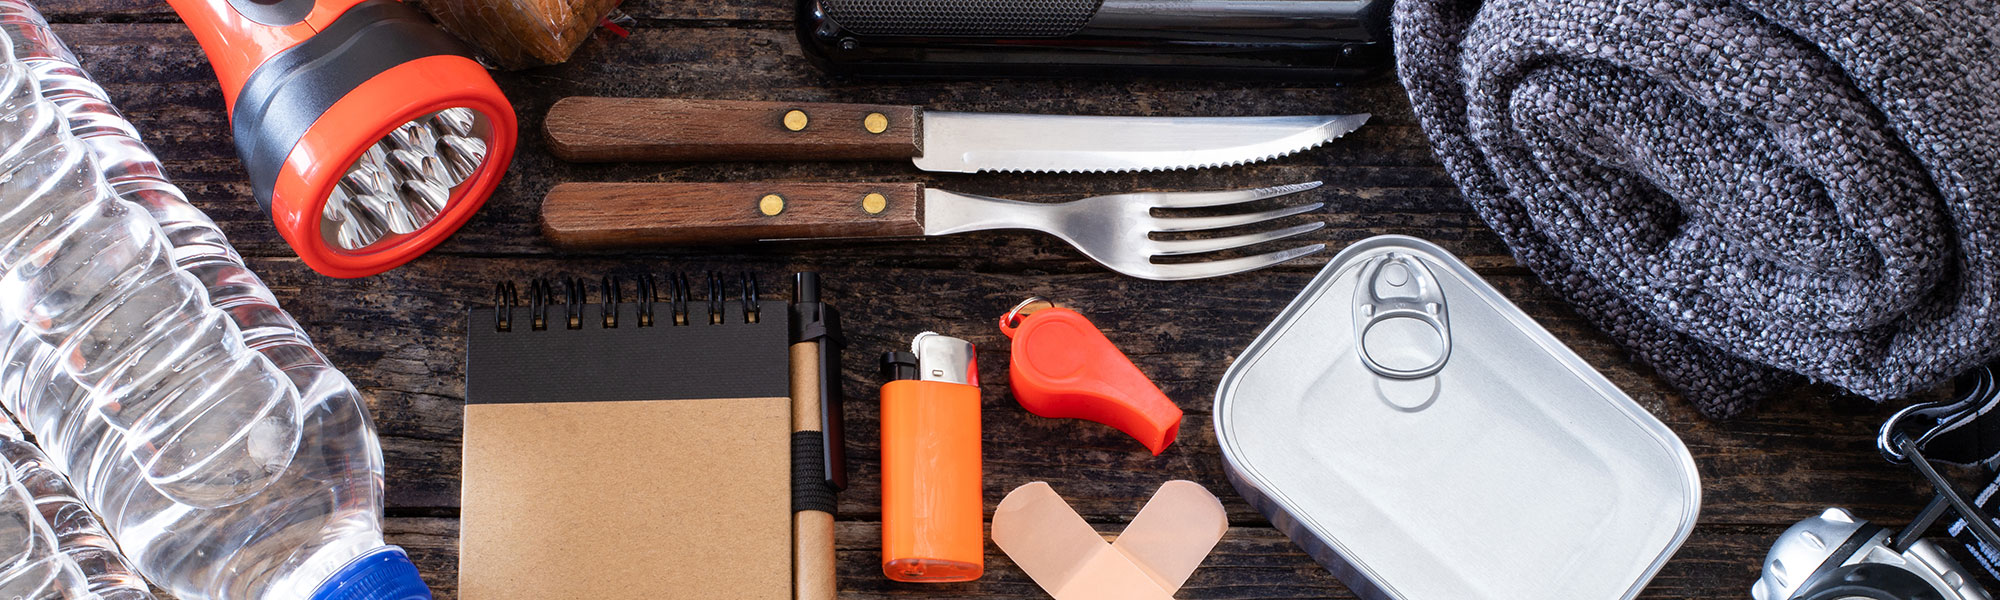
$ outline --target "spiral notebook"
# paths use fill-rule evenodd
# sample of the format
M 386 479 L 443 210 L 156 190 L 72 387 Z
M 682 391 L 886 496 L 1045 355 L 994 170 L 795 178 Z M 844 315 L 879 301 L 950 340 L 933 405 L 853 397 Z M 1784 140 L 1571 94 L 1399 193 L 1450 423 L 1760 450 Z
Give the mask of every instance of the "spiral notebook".
M 656 286 L 652 280 L 532 282 L 524 300 L 509 283 L 498 287 L 495 307 L 471 309 L 468 323 L 459 595 L 466 600 L 581 598 L 604 600 L 652 598 L 790 600 L 790 418 L 787 309 L 760 310 L 754 279 L 710 276 L 702 286 L 675 276 Z

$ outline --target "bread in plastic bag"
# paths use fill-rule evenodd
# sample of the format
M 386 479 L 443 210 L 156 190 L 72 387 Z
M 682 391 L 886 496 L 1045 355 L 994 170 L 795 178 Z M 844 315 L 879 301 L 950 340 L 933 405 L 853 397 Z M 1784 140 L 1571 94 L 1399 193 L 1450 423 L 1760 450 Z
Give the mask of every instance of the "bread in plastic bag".
M 423 5 L 446 30 L 471 44 L 491 66 L 503 69 L 519 69 L 565 62 L 607 15 L 619 4 L 621 0 L 426 0 Z

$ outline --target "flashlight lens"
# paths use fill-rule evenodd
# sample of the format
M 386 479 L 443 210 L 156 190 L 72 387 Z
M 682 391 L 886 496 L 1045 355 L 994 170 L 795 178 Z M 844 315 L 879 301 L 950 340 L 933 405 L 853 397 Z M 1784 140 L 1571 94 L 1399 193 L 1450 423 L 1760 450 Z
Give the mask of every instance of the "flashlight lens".
M 430 114 L 399 126 L 357 158 L 333 189 L 322 208 L 322 235 L 331 246 L 348 251 L 361 251 L 423 229 L 444 212 L 452 195 L 485 163 L 491 129 L 484 116 L 469 108 L 452 108 Z

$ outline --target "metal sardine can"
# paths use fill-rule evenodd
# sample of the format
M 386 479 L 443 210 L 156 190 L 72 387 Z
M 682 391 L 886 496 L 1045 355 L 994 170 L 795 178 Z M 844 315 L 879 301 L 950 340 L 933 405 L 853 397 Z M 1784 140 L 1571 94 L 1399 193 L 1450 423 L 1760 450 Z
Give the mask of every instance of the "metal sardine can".
M 1371 600 L 1604 599 L 1636 597 L 1691 532 L 1701 502 L 1698 475 L 1687 449 L 1671 431 L 1444 249 L 1414 237 L 1381 236 L 1357 242 L 1335 257 L 1226 372 L 1215 399 L 1214 420 L 1228 478 L 1243 497 L 1360 596 Z

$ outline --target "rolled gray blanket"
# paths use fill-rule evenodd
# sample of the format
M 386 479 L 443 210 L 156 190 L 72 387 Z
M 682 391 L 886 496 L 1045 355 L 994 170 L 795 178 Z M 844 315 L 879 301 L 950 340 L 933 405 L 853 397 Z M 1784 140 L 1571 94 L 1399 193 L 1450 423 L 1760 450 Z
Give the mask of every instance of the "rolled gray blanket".
M 1881 401 L 1919 392 L 1996 355 L 2000 318 L 1995 296 L 2000 228 L 2000 2 L 1981 0 L 1866 2 L 1847 0 L 1396 0 L 1394 25 L 1400 76 L 1436 152 L 1474 207 L 1533 271 L 1713 418 L 1733 416 L 1803 375 Z

